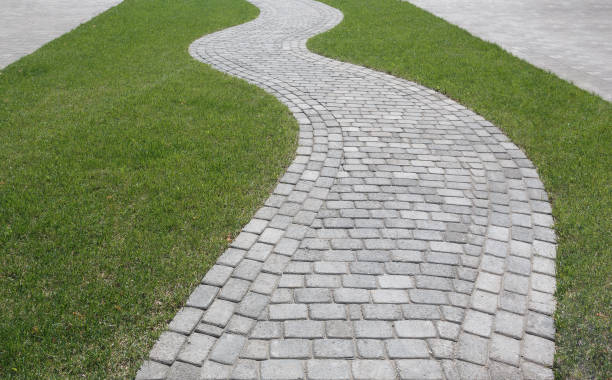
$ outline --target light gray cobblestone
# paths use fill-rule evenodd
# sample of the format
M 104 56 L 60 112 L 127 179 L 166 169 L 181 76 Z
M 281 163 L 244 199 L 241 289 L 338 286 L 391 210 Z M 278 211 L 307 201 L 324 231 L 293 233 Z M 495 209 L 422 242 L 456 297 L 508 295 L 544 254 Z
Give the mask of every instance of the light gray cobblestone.
M 175 361 L 201 367 L 200 378 L 417 378 L 492 377 L 496 374 L 546 373 L 552 367 L 554 328 L 552 324 L 555 249 L 550 208 L 536 172 L 526 156 L 492 124 L 436 92 L 404 80 L 312 54 L 305 47 L 305 40 L 336 25 L 343 17 L 337 10 L 312 0 L 250 0 L 263 11 L 257 20 L 203 37 L 190 47 L 190 54 L 217 69 L 258 85 L 288 106 L 301 126 L 296 158 L 265 203 L 204 278 L 187 302 L 190 318 L 182 310 L 169 327 L 181 334 L 162 336 L 150 359 L 165 366 L 152 369 L 161 374 L 193 369 Z

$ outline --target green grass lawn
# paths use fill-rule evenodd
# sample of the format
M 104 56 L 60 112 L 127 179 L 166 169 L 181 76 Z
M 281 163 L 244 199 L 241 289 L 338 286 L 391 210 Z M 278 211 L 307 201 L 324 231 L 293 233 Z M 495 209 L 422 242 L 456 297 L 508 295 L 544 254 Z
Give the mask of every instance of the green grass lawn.
M 536 166 L 553 202 L 555 226 L 559 239 L 558 255 L 557 332 L 556 376 L 560 378 L 610 378 L 612 374 L 612 189 L 612 105 L 514 57 L 494 45 L 475 38 L 466 32 L 407 3 L 394 0 L 322 0 L 345 13 L 344 21 L 334 29 L 310 40 L 308 46 L 314 52 L 344 61 L 348 61 L 418 82 L 443 93 L 495 123 L 516 143 L 525 150 Z
M 226 245 L 228 235 L 234 236 L 263 202 L 294 155 L 297 141 L 297 124 L 286 107 L 256 87 L 224 75 L 191 58 L 186 49 L 197 37 L 257 17 L 258 9 L 241 0 L 128 0 L 0 72 L 0 313 L 0 378 L 127 378 L 133 376 L 158 335 Z

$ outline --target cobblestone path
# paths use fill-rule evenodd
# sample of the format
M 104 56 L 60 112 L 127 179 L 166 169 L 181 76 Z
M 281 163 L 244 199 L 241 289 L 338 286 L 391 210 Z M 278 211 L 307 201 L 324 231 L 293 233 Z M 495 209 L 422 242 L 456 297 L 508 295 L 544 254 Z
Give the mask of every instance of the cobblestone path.
M 262 87 L 290 107 L 300 125 L 298 155 L 265 204 L 206 275 L 158 341 L 138 373 L 138 378 L 207 379 L 358 379 L 551 378 L 554 349 L 553 309 L 555 243 L 550 206 L 533 164 L 500 130 L 479 116 L 430 89 L 384 74 L 310 53 L 305 46 L 306 39 L 338 24 L 343 16 L 338 10 L 311 0 L 251 0 L 262 11 L 259 19 L 207 36 L 193 43 L 189 52 L 200 61 Z

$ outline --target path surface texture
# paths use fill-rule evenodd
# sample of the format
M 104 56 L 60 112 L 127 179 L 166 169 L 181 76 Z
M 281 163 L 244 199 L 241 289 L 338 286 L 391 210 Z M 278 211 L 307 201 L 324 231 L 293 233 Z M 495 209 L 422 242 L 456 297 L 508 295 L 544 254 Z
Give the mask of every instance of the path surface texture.
M 596 93 L 608 101 L 612 101 L 612 1 L 607 0 L 420 0 L 406 0 L 460 27 L 481 38 L 495 43 L 515 55 L 535 65 L 550 71 L 584 89 Z
M 0 69 L 24 56 L 33 52 L 43 45 L 69 31 L 100 13 L 115 5 L 119 4 L 122 0 L 0 0 Z
M 262 11 L 257 20 L 201 38 L 189 48 L 192 55 L 218 69 L 257 84 L 289 106 L 300 124 L 299 145 L 296 158 L 268 200 L 213 266 L 159 339 L 138 374 L 138 378 L 209 379 L 358 379 L 551 378 L 554 349 L 553 309 L 555 241 L 550 206 L 533 164 L 498 128 L 462 106 L 429 89 L 398 78 L 310 53 L 305 40 L 338 24 L 343 16 L 338 10 L 311 0 L 252 0 Z

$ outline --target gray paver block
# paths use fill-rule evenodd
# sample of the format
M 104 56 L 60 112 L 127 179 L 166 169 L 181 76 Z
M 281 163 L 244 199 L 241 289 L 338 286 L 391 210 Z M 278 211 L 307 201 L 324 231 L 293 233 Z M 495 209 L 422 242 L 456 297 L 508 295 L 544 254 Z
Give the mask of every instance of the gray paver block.
M 236 365 L 232 371 L 231 378 L 237 380 L 255 380 L 259 379 L 259 363 L 254 360 L 250 360 L 242 359 L 238 360 Z
M 389 338 L 393 336 L 392 325 L 390 322 L 380 321 L 355 321 L 354 326 L 355 336 L 359 338 Z
M 324 334 L 324 328 L 325 330 L 324 322 L 320 321 L 301 320 L 299 321 L 288 321 L 284 322 L 285 337 L 290 338 L 322 338 Z
M 440 363 L 434 360 L 418 359 L 405 359 L 396 361 L 401 379 L 443 379 L 443 375 Z
M 523 340 L 523 346 L 522 355 L 527 359 L 536 363 L 550 367 L 553 363 L 555 349 L 554 344 L 551 340 L 545 339 L 534 335 L 526 334 Z
M 169 366 L 154 361 L 147 360 L 143 364 L 138 371 L 136 375 L 136 380 L 160 380 L 165 378 L 167 373 L 169 369 Z
M 166 331 L 161 334 L 160 337 L 152 349 L 149 356 L 151 360 L 166 364 L 172 364 L 172 363 L 186 340 L 186 336 L 174 332 Z
M 231 366 L 218 363 L 210 361 L 206 361 L 202 366 L 200 374 L 202 380 L 223 380 L 229 378 L 231 371 L 232 367 Z
M 393 359 L 414 358 L 429 358 L 429 350 L 427 344 L 424 340 L 410 339 L 391 339 L 386 341 L 386 345 L 389 358 Z
M 311 345 L 309 340 L 301 339 L 285 339 L 281 340 L 273 340 L 270 344 L 270 357 L 272 358 L 305 359 L 311 357 Z
M 494 334 L 491 340 L 490 356 L 491 358 L 511 365 L 518 366 L 519 362 L 520 350 L 520 341 L 512 338 L 497 334 Z
M 215 341 L 213 337 L 204 334 L 194 333 L 189 336 L 185 345 L 178 355 L 178 359 L 185 362 L 194 364 L 201 365 L 206 358 Z
M 177 361 L 172 364 L 169 371 L 168 371 L 166 379 L 171 380 L 199 380 L 200 376 L 201 368 L 192 364 L 184 363 Z
M 192 293 L 188 299 L 186 305 L 192 307 L 204 309 L 208 308 L 214 299 L 218 292 L 219 288 L 213 286 L 207 285 L 199 285 Z
M 263 361 L 261 364 L 261 378 L 267 380 L 297 380 L 304 379 L 305 375 L 303 365 L 300 360 L 284 359 L 277 360 L 273 360 Z
M 392 363 L 388 361 L 378 360 L 356 360 L 351 362 L 352 367 L 353 377 L 356 380 L 368 380 L 372 379 L 389 380 L 396 378 L 396 373 Z
M 234 334 L 224 333 L 217 341 L 210 354 L 210 359 L 223 364 L 232 365 L 238 357 L 247 339 L 243 336 Z
M 349 361 L 343 360 L 336 360 L 315 359 L 307 361 L 308 378 L 314 380 L 347 380 L 351 378 L 350 366 Z
M 396 333 L 399 337 L 406 338 L 427 338 L 436 336 L 436 329 L 431 321 L 415 320 L 403 320 L 401 321 L 396 321 L 394 324 Z
M 457 349 L 457 357 L 460 359 L 477 364 L 482 365 L 486 363 L 488 356 L 488 340 L 479 336 L 463 333 L 459 337 Z

